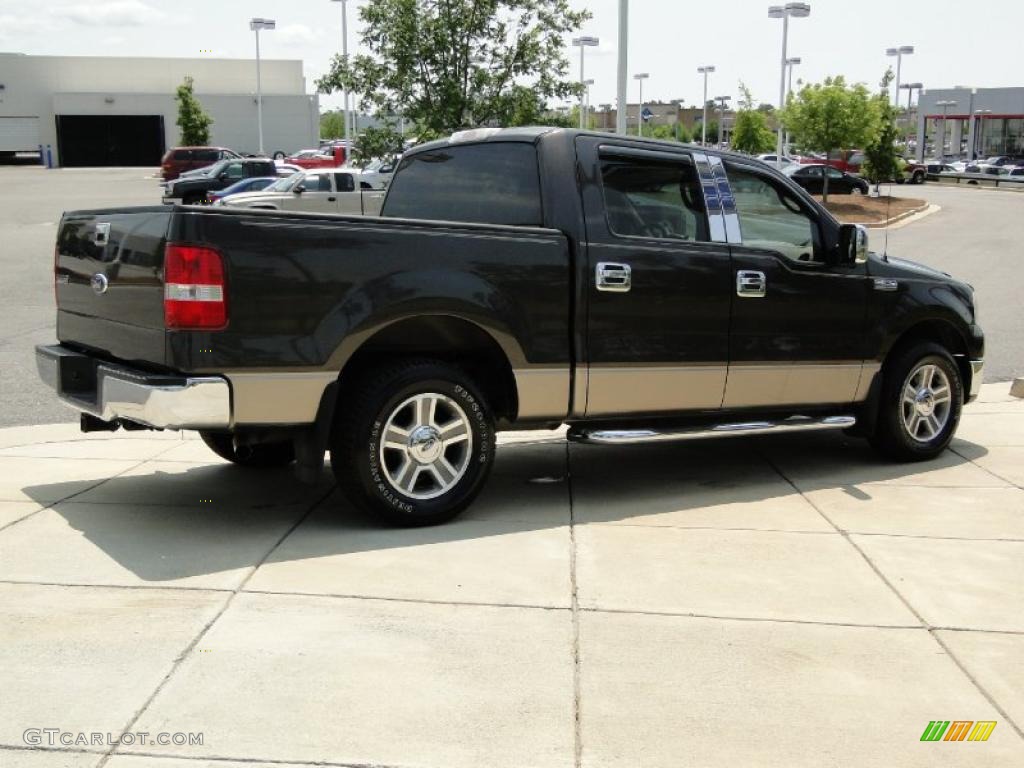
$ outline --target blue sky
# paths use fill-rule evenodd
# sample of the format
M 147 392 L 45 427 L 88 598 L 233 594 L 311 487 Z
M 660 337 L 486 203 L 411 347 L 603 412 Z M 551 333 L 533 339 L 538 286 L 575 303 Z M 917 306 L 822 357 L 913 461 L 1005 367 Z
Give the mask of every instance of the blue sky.
M 64 55 L 253 57 L 254 41 L 247 22 L 252 15 L 276 18 L 279 29 L 261 36 L 262 56 L 303 60 L 309 90 L 340 46 L 340 3 L 323 0 L 104 0 L 0 0 L 0 50 L 37 54 Z M 1024 1 L 998 0 L 973 4 L 947 0 L 811 0 L 811 17 L 791 22 L 789 54 L 804 59 L 795 76 L 812 82 L 834 73 L 875 86 L 890 61 L 884 54 L 888 46 L 915 45 L 917 53 L 904 59 L 903 82 L 922 81 L 926 87 L 973 86 L 1024 86 L 1024 71 L 1016 65 L 1018 32 L 1024 28 Z M 759 101 L 778 101 L 781 22 L 767 18 L 767 0 L 631 0 L 629 71 L 651 73 L 643 88 L 645 99 L 681 99 L 699 104 L 703 85 L 695 67 L 706 62 L 716 66 L 709 94 L 736 96 L 741 78 Z M 587 77 L 595 79 L 592 104 L 614 101 L 618 0 L 573 1 L 576 7 L 588 7 L 595 17 L 581 31 L 602 38 L 600 47 L 587 50 Z M 349 0 L 350 46 L 357 40 L 359 0 Z M 337 106 L 338 97 L 321 97 L 322 106 Z M 964 19 L 969 8 L 978 8 L 977 20 Z M 574 74 L 578 71 L 576 49 L 570 50 Z M 637 100 L 636 83 L 630 80 L 630 100 Z

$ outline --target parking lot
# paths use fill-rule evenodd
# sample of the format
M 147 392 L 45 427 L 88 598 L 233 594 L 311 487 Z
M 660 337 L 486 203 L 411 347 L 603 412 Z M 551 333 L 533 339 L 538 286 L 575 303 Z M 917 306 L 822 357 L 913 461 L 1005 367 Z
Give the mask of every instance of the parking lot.
M 615 448 L 567 444 L 558 432 L 502 434 L 494 474 L 480 500 L 452 524 L 417 530 L 382 529 L 363 520 L 338 496 L 328 471 L 314 484 L 299 485 L 288 471 L 250 471 L 219 460 L 195 436 L 175 433 L 84 434 L 36 378 L 31 347 L 54 338 L 50 255 L 62 209 L 159 203 L 159 186 L 146 170 L 45 171 L 33 168 L 1 168 L 8 191 L 0 221 L 4 269 L 0 380 L 5 399 L 0 443 L 0 766 L 150 768 L 259 765 L 410 766 L 1019 766 L 1024 743 L 1024 401 L 1009 397 L 1006 379 L 1024 372 L 1024 320 L 1015 295 L 1016 260 L 1024 234 L 1017 193 L 927 186 L 893 190 L 941 205 L 942 211 L 888 233 L 888 251 L 950 271 L 977 286 L 989 347 L 982 401 L 966 407 L 954 449 L 916 466 L 883 463 L 861 441 L 830 433 Z M 921 735 L 932 720 L 997 722 L 986 742 L 921 742 Z M 94 743 L 82 734 L 133 735 L 129 744 Z M 156 743 L 160 733 L 201 735 L 199 743 Z M 32 741 L 43 728 L 70 735 L 71 743 Z M 885 232 L 872 232 L 873 248 L 885 246 Z

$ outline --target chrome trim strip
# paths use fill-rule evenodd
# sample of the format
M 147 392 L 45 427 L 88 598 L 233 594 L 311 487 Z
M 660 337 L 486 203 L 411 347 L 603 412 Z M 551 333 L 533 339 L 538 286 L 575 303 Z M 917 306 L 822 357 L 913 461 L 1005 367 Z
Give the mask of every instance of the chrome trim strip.
M 712 242 L 725 243 L 727 240 L 725 219 L 722 210 L 722 204 L 718 186 L 707 155 L 701 152 L 694 152 L 693 156 L 702 188 L 709 224 L 709 237 Z
M 977 398 L 980 393 L 980 389 L 982 385 L 984 365 L 984 359 L 980 360 L 971 360 L 970 363 L 972 371 L 971 384 L 970 391 L 966 402 L 971 402 Z
M 568 411 L 570 388 L 570 372 L 568 367 L 548 368 L 513 368 L 518 398 L 517 420 L 556 419 L 564 419 Z
M 718 190 L 724 221 L 727 240 L 731 244 L 742 244 L 742 236 L 735 198 L 732 192 L 730 183 L 727 176 L 722 158 L 717 156 L 708 156 L 710 168 Z
M 577 442 L 604 445 L 618 445 L 676 441 L 755 434 L 773 434 L 803 431 L 850 428 L 856 424 L 855 416 L 843 415 L 816 419 L 808 417 L 793 417 L 781 422 L 762 421 L 719 424 L 709 428 L 685 429 L 669 431 L 645 430 L 599 430 L 590 432 L 569 430 L 568 439 Z

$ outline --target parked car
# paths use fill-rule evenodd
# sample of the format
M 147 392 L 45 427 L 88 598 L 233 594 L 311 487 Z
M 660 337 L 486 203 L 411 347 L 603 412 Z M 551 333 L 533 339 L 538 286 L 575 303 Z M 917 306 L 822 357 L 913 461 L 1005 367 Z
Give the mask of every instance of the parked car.
M 266 176 L 246 178 L 235 183 L 218 191 L 210 191 L 207 195 L 208 201 L 212 204 L 218 204 L 218 202 L 231 195 L 259 191 L 264 189 L 271 184 L 280 180 L 281 176 Z
M 286 163 L 306 168 L 334 168 L 344 165 L 347 154 L 345 146 L 333 146 L 324 151 L 317 149 L 302 150 L 284 159 Z
M 176 147 L 167 151 L 161 161 L 161 174 L 164 181 L 174 180 L 184 172 L 205 167 L 224 159 L 233 159 L 240 158 L 239 154 L 229 149 L 221 147 Z
M 378 159 L 368 164 L 360 170 L 360 180 L 368 184 L 375 189 L 386 189 L 391 180 L 398 161 Z
M 802 157 L 798 162 L 806 164 L 826 164 L 841 171 L 854 174 L 859 174 L 865 159 L 864 151 L 857 149 L 847 149 L 845 150 L 837 150 L 830 153 L 827 160 L 824 155 Z
M 306 170 L 285 179 L 280 179 L 259 192 L 232 196 L 222 201 L 223 206 L 292 211 L 301 211 L 358 215 L 377 215 L 380 211 L 384 196 L 384 191 L 373 189 L 368 182 L 362 181 L 358 172 L 347 169 Z
M 982 173 L 998 175 L 997 169 L 1008 166 L 1014 166 L 1017 162 L 1013 157 L 1002 155 L 1004 156 L 991 156 L 985 159 L 979 159 L 968 164 L 966 168 L 966 172 L 973 173 Z
M 762 154 L 757 156 L 757 159 L 773 166 L 777 165 L 778 154 Z M 782 155 L 782 168 L 799 163 L 799 159 L 786 155 Z
M 284 466 L 297 460 L 301 476 L 319 478 L 326 450 L 342 491 L 364 509 L 389 522 L 420 526 L 450 519 L 474 500 L 494 463 L 496 431 L 570 424 L 569 439 L 607 446 L 750 433 L 837 429 L 865 437 L 887 457 L 901 461 L 931 460 L 947 449 L 964 405 L 977 396 L 982 381 L 984 342 L 971 286 L 929 267 L 870 252 L 865 228 L 839 223 L 789 177 L 747 156 L 619 135 L 550 128 L 478 129 L 421 145 L 402 157 L 379 218 L 219 208 L 118 208 L 64 213 L 59 224 L 54 264 L 58 343 L 36 347 L 39 374 L 64 402 L 81 412 L 84 431 L 147 427 L 197 430 L 213 452 L 243 467 Z M 617 476 L 617 493 L 645 492 L 638 480 Z M 130 252 L 132 269 L 112 270 L 112 256 Z
M 782 172 L 789 177 L 796 183 L 812 194 L 822 194 L 824 189 L 824 176 L 826 169 L 829 177 L 828 186 L 829 193 L 840 194 L 850 194 L 856 192 L 863 194 L 869 194 L 870 184 L 864 179 L 823 164 L 801 164 L 784 168 Z
M 276 176 L 276 169 L 273 161 L 268 158 L 250 159 L 239 159 L 223 160 L 213 165 L 203 174 L 178 179 L 165 185 L 162 202 L 166 204 L 182 203 L 187 204 L 202 204 L 210 202 L 209 194 L 226 188 L 246 178 Z
M 275 160 L 276 174 L 279 178 L 286 178 L 297 173 L 301 172 L 306 169 L 299 166 Z

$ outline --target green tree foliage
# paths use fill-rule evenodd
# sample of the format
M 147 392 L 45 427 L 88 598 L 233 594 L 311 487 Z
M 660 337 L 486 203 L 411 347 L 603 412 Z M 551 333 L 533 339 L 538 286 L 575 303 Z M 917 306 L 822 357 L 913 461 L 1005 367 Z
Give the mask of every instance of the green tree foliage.
M 347 60 L 335 55 L 329 72 L 316 82 L 323 93 L 345 89 L 355 94 L 360 108 L 381 115 L 403 114 L 421 139 L 442 136 L 460 129 L 488 125 L 513 126 L 540 122 L 550 100 L 564 101 L 579 96 L 581 86 L 571 78 L 563 40 L 591 16 L 588 11 L 573 11 L 568 0 L 369 0 L 359 11 L 363 23 L 362 44 L 369 52 Z M 396 131 L 392 121 L 386 120 L 382 130 Z M 359 147 L 356 155 L 367 155 Z
M 719 140 L 719 125 L 717 120 L 709 119 L 707 124 L 706 139 L 709 144 L 716 144 Z M 694 141 L 700 141 L 702 134 L 702 120 L 698 117 L 694 123 L 693 133 Z
M 865 148 L 865 162 L 862 170 L 866 178 L 877 187 L 883 182 L 895 180 L 902 174 L 902 165 L 897 146 L 900 136 L 896 125 L 897 111 L 890 103 L 889 86 L 894 78 L 891 67 L 881 80 L 881 91 L 875 98 L 879 123 L 876 136 Z
M 205 146 L 209 144 L 210 138 L 210 127 L 214 121 L 203 109 L 201 104 L 194 94 L 193 78 L 187 76 L 176 92 L 176 100 L 178 104 L 178 117 L 176 123 L 180 129 L 180 145 L 185 146 Z
M 659 139 L 680 141 L 686 143 L 692 141 L 692 136 L 684 124 L 677 123 L 670 125 L 656 125 L 649 127 L 645 127 L 645 136 Z
M 345 130 L 344 121 L 344 114 L 343 110 L 333 110 L 321 114 L 320 119 L 320 138 L 327 139 L 339 139 L 344 137 Z
M 781 114 L 783 125 L 789 130 L 797 144 L 810 151 L 829 153 L 841 148 L 865 147 L 874 141 L 879 130 L 878 102 L 863 84 L 847 85 L 843 76 L 825 79 L 823 83 L 806 85 L 788 102 Z M 822 197 L 827 201 L 828 187 L 827 173 Z
M 731 138 L 731 148 L 751 154 L 758 154 L 769 151 L 775 144 L 775 136 L 768 126 L 764 111 L 755 108 L 753 98 L 748 87 L 740 83 L 741 98 L 739 103 L 740 109 L 736 112 Z

